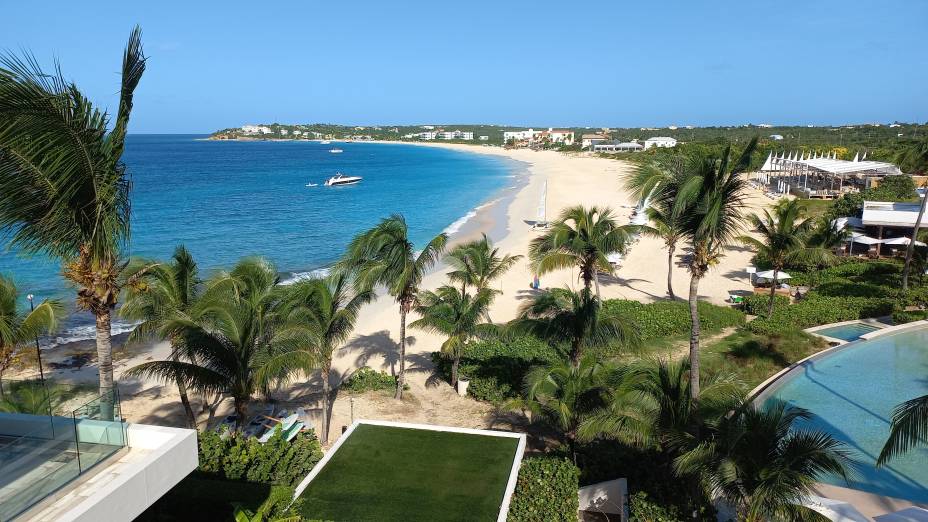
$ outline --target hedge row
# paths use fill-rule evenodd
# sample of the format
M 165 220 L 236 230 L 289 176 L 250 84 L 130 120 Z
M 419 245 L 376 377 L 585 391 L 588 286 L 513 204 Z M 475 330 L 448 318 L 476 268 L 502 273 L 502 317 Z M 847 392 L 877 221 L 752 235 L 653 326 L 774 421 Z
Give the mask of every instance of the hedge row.
M 355 372 L 344 382 L 340 385 L 340 390 L 350 392 L 360 393 L 369 391 L 386 390 L 395 389 L 396 385 L 396 378 L 384 371 L 377 371 L 365 366 L 360 368 Z
M 301 433 L 288 443 L 279 432 L 263 445 L 254 437 L 245 437 L 234 433 L 224 437 L 212 431 L 199 433 L 199 471 L 214 474 L 218 478 L 235 481 L 239 480 L 262 483 L 292 486 L 302 480 L 322 457 L 321 445 L 313 434 Z
M 762 316 L 749 323 L 748 328 L 757 334 L 773 334 L 789 329 L 803 329 L 813 326 L 850 320 L 885 316 L 893 313 L 896 302 L 894 298 L 843 297 L 825 296 L 810 293 L 807 297 L 795 304 L 788 305 L 785 298 L 776 299 L 772 317 L 766 317 L 767 299 L 762 296 L 753 296 L 746 299 L 745 309 Z
M 511 502 L 507 520 L 511 522 L 543 522 L 552 521 L 573 522 L 577 520 L 579 505 L 578 493 L 580 470 L 567 458 L 541 457 L 534 457 L 522 460 L 518 476 L 517 483 Z
M 559 356 L 558 352 L 545 342 L 530 336 L 524 336 L 506 340 L 480 341 L 468 346 L 462 359 L 459 371 L 461 376 L 470 380 L 468 394 L 477 399 L 497 403 L 518 396 L 526 373 L 532 366 L 548 363 L 557 360 Z M 433 353 L 433 360 L 438 370 L 446 379 L 450 379 L 451 361 L 437 353 Z
M 634 324 L 643 341 L 689 334 L 691 325 L 688 303 L 683 301 L 660 301 L 647 304 L 635 301 L 613 299 L 604 301 L 603 305 L 604 309 L 616 312 Z M 745 319 L 742 312 L 727 306 L 719 306 L 699 301 L 698 306 L 701 328 L 705 331 L 716 331 L 743 324 Z

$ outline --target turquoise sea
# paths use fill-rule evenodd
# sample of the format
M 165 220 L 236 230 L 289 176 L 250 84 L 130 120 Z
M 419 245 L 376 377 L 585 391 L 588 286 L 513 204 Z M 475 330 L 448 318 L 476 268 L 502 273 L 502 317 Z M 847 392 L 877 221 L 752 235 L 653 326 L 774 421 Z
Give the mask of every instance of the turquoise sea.
M 133 180 L 131 255 L 152 258 L 168 258 L 177 244 L 187 245 L 204 271 L 230 266 L 243 256 L 263 255 L 275 263 L 284 281 L 310 276 L 334 262 L 354 235 L 392 213 L 402 213 L 409 224 L 413 241 L 420 244 L 441 231 L 454 233 L 475 210 L 505 187 L 513 186 L 521 164 L 501 157 L 410 145 L 373 143 L 261 142 L 207 141 L 196 135 L 130 135 L 124 157 Z M 0 253 L 0 273 L 13 276 L 24 294 L 33 293 L 39 298 L 55 297 L 70 305 L 74 296 L 60 276 L 60 265 L 41 256 L 25 257 L 5 247 Z M 92 320 L 88 314 L 75 314 L 54 343 L 90 338 Z M 338 172 L 365 178 L 355 186 L 323 187 L 324 180 Z M 114 324 L 114 332 L 125 330 L 129 325 Z M 337 155 L 328 151 L 336 146 L 345 152 Z

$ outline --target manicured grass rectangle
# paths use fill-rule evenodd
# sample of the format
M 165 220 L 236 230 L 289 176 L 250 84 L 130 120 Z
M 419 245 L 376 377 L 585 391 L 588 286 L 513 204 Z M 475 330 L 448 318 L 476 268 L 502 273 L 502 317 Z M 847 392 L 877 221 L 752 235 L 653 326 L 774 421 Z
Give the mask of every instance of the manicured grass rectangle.
M 356 427 L 301 495 L 304 502 L 302 513 L 305 518 L 328 520 L 370 520 L 493 521 L 497 519 L 519 442 L 516 438 L 362 424 Z

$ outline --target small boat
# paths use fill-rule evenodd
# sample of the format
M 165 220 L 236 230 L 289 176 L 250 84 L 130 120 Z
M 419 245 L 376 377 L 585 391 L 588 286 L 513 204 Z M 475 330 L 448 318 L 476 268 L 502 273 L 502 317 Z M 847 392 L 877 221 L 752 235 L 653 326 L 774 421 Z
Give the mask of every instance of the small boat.
M 323 140 L 322 139 L 321 144 L 326 145 L 332 143 L 328 140 Z
M 336 175 L 330 178 L 325 182 L 325 186 L 335 186 L 350 185 L 359 183 L 363 178 L 359 176 L 346 176 L 338 172 Z
M 339 148 L 333 148 L 329 150 L 329 152 L 335 154 L 344 152 L 343 151 L 343 150 Z
M 309 187 L 315 187 L 319 185 L 316 183 L 308 183 L 304 186 Z

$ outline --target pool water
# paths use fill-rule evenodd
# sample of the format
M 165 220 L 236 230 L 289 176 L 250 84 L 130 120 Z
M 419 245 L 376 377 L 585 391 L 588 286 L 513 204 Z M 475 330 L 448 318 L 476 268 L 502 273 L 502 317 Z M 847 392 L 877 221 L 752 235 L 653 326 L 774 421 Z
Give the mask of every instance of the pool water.
M 853 323 L 813 331 L 813 333 L 850 342 L 858 339 L 863 335 L 880 329 L 879 327 L 861 323 Z
M 922 445 L 892 460 L 888 466 L 876 469 L 875 461 L 887 439 L 893 408 L 903 401 L 928 394 L 928 327 L 886 334 L 873 339 L 850 344 L 820 359 L 808 361 L 775 384 L 769 395 L 761 398 L 765 404 L 778 399 L 809 410 L 815 416 L 799 426 L 824 430 L 848 445 L 857 464 L 848 483 L 836 476 L 820 477 L 821 481 L 836 485 L 919 502 L 928 502 L 928 445 Z

